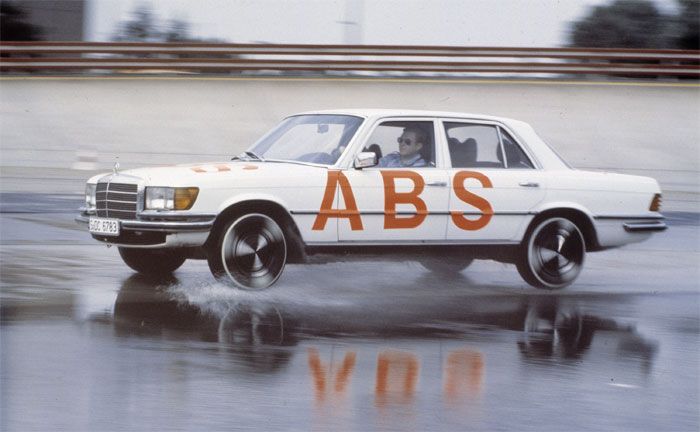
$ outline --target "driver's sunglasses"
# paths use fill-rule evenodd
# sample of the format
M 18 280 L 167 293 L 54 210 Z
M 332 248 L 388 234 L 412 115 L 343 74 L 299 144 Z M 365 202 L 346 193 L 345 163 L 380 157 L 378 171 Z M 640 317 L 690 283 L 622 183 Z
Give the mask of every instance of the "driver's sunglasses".
M 408 146 L 409 146 L 414 142 L 410 139 L 398 137 L 397 140 L 398 143 L 401 144 L 403 143 L 407 145 Z

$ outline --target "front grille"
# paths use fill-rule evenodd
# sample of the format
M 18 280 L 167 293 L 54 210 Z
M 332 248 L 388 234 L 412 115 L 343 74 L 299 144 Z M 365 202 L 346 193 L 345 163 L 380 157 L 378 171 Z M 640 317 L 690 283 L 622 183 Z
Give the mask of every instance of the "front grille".
M 97 215 L 101 217 L 106 217 L 131 220 L 136 219 L 138 190 L 137 184 L 113 183 L 98 183 L 96 189 L 96 205 Z

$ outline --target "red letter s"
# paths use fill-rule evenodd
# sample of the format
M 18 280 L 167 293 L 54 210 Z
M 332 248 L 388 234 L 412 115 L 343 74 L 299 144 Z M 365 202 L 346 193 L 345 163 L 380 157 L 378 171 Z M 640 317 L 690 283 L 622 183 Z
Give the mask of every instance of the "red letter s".
M 461 171 L 456 173 L 453 179 L 453 189 L 458 198 L 462 201 L 475 207 L 483 213 L 478 219 L 474 220 L 467 219 L 461 211 L 450 211 L 452 222 L 459 228 L 465 230 L 479 230 L 489 223 L 493 215 L 493 210 L 489 202 L 483 198 L 466 190 L 464 186 L 464 181 L 469 178 L 473 178 L 477 180 L 482 184 L 484 188 L 493 188 L 492 184 L 489 178 L 482 173 L 470 171 Z

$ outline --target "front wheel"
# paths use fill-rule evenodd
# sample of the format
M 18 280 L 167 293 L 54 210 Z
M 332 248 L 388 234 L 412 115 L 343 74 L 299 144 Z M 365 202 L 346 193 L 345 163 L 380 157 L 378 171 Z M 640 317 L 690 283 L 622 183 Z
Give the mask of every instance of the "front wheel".
M 244 289 L 251 290 L 267 288 L 276 282 L 283 270 L 286 263 L 287 249 L 284 233 L 279 224 L 272 218 L 263 214 L 254 213 L 244 215 L 227 224 L 220 234 L 213 248 L 209 251 L 208 262 L 212 274 L 218 279 Z
M 119 253 L 124 262 L 132 269 L 142 274 L 153 276 L 165 276 L 170 274 L 180 267 L 186 261 L 186 256 L 180 251 L 176 249 L 154 249 L 134 248 L 118 247 Z
M 534 287 L 549 289 L 561 289 L 571 284 L 578 276 L 583 266 L 585 255 L 585 241 L 581 232 L 573 222 L 563 217 L 551 217 L 543 220 L 536 224 L 526 237 L 521 247 L 521 252 L 516 264 L 518 271 L 525 281 Z
M 434 258 L 430 258 L 425 258 L 421 259 L 420 264 L 426 269 L 434 273 L 445 275 L 453 275 L 462 271 L 471 265 L 474 259 L 470 257 L 448 257 Z

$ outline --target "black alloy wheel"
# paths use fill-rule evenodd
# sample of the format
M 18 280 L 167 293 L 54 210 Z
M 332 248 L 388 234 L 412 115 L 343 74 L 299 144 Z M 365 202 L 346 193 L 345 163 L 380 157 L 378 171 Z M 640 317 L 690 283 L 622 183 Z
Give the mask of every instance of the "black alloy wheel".
M 537 224 L 526 239 L 521 256 L 517 263 L 518 270 L 525 281 L 536 287 L 550 289 L 558 289 L 563 288 L 573 283 L 580 273 L 585 259 L 585 241 L 581 232 L 573 222 L 563 217 L 553 217 L 544 220 Z
M 231 223 L 223 232 L 218 242 L 218 246 L 209 259 L 209 265 L 212 272 L 216 277 L 232 283 L 240 288 L 250 290 L 264 289 L 275 283 L 281 274 L 286 263 L 287 251 L 284 233 L 278 223 L 267 215 L 255 213 L 242 216 Z

